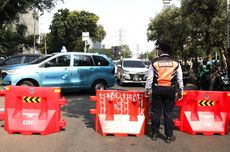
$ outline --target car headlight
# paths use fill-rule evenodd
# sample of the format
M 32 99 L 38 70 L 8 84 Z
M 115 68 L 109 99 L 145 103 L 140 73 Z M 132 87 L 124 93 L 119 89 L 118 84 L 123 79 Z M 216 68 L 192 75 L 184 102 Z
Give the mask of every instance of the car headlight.
M 18 74 L 18 71 L 16 70 L 2 70 L 2 73 L 5 73 L 10 75 L 14 75 Z

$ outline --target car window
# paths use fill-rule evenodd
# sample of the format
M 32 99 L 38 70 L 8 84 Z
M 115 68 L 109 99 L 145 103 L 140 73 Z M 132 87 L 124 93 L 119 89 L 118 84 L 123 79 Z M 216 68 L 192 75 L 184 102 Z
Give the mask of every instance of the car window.
M 33 61 L 38 58 L 40 57 L 38 56 L 25 56 L 24 63 L 28 63 Z
M 21 62 L 22 56 L 17 56 L 19 57 L 15 57 L 9 58 L 9 59 L 4 61 L 4 65 L 9 65 L 16 64 L 20 64 Z
M 96 66 L 108 66 L 109 64 L 109 63 L 104 57 L 100 56 L 93 56 L 94 61 Z
M 59 56 L 51 60 L 47 63 L 49 67 L 59 67 L 66 66 L 70 66 L 70 62 L 71 56 L 69 55 L 61 55 L 63 56 Z
M 32 64 L 37 64 L 42 62 L 51 57 L 53 55 L 48 55 L 41 57 L 29 63 Z
M 91 56 L 85 55 L 74 55 L 74 66 L 94 66 Z
M 144 68 L 145 66 L 143 62 L 141 61 L 137 61 L 131 60 L 129 61 L 123 61 L 123 67 L 131 67 Z

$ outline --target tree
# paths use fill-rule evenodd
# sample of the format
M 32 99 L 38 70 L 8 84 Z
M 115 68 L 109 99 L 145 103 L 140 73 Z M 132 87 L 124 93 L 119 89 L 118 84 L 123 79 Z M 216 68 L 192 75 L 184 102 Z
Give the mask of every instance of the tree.
M 104 54 L 108 56 L 108 57 L 112 59 L 113 57 L 112 49 L 100 48 L 102 49 L 92 49 L 88 52 L 93 53 L 95 53 Z
M 24 14 L 31 10 L 35 10 L 35 9 L 41 12 L 45 10 L 53 8 L 58 0 L 5 0 L 1 0 L 0 3 L 0 17 L 1 15 L 0 22 L 0 50 L 1 54 L 6 55 L 11 55 L 17 53 L 23 52 L 23 48 L 28 48 L 33 46 L 33 42 L 34 40 L 33 36 L 32 35 L 26 36 L 27 29 L 26 25 L 18 24 L 19 14 Z M 36 34 L 35 39 L 38 39 L 38 34 L 37 36 Z
M 205 0 L 201 1 L 197 0 L 182 0 L 181 7 L 182 13 L 186 18 L 188 22 L 189 33 L 188 34 L 192 40 L 193 46 L 197 46 L 202 50 L 200 51 L 205 51 L 207 56 L 210 56 L 212 52 L 218 48 L 220 48 L 224 49 L 226 45 L 227 31 L 226 25 L 227 21 L 226 2 L 226 0 Z
M 60 51 L 62 46 L 64 45 L 67 49 L 69 51 L 78 51 L 82 52 L 84 47 L 84 43 L 82 40 L 82 32 L 89 32 L 90 38 L 94 41 L 96 41 L 101 42 L 104 38 L 106 34 L 104 30 L 103 26 L 97 24 L 99 17 L 96 15 L 92 13 L 85 11 L 73 11 L 71 12 L 67 9 L 61 9 L 56 13 L 55 13 L 50 27 L 51 31 L 51 40 L 52 42 L 50 46 L 48 46 L 50 51 L 52 51 L 48 53 L 54 52 L 58 52 Z
M 180 8 L 178 8 L 174 6 L 169 6 L 171 7 L 168 7 L 158 14 L 155 18 L 151 19 L 151 20 L 148 26 L 148 33 L 147 31 L 148 40 L 152 41 L 156 41 L 156 45 L 160 42 L 165 42 L 169 44 L 172 48 L 172 52 L 171 54 L 175 56 L 178 54 L 184 55 L 184 57 L 186 57 L 186 53 L 184 49 L 184 45 L 187 37 L 187 30 L 186 23 L 182 16 Z
M 27 27 L 25 25 L 21 24 L 12 25 L 10 24 L 11 25 L 7 25 L 0 27 L 0 53 L 3 55 L 9 56 L 10 55 L 20 53 L 23 51 L 23 48 L 27 48 L 32 47 L 33 43 L 33 37 L 32 35 L 26 36 Z M 38 37 L 39 36 L 36 36 L 36 40 Z
M 158 44 L 158 42 L 163 41 L 168 42 L 172 46 L 173 54 L 182 57 L 186 62 L 187 58 L 193 57 L 197 58 L 197 56 L 203 55 L 210 56 L 216 50 L 225 50 L 227 34 L 227 30 L 226 25 L 227 21 L 226 4 L 226 0 L 181 0 L 181 7 L 179 8 L 172 6 L 166 8 L 153 19 L 151 21 L 149 24 L 148 31 L 147 35 L 149 40 L 154 41 Z
M 48 10 L 54 7 L 58 0 L 1 0 L 0 3 L 0 17 L 1 15 L 0 22 L 0 26 L 3 24 L 10 23 L 18 19 L 19 15 L 20 14 L 24 14 L 28 12 L 28 10 L 35 9 L 35 8 L 40 11 L 43 12 L 44 10 Z
M 142 53 L 139 55 L 139 59 L 146 60 L 146 61 L 150 61 L 154 59 L 155 57 L 156 59 L 156 55 L 155 51 L 157 50 L 153 50 L 153 51 Z
M 132 56 L 132 52 L 130 50 L 128 45 L 120 45 L 122 46 L 117 46 L 113 47 L 110 49 L 91 49 L 90 51 L 91 53 L 95 53 L 104 54 L 111 58 L 111 59 L 116 60 L 123 58 L 130 58 Z
M 121 49 L 120 56 L 124 58 L 128 58 L 132 57 L 132 52 L 130 50 L 128 45 L 121 45 Z

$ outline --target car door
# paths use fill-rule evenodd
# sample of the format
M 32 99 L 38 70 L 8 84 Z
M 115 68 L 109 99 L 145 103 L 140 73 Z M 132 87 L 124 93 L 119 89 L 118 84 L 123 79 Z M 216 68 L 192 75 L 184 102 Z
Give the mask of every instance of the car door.
M 91 55 L 89 55 L 75 54 L 73 57 L 73 66 L 71 68 L 71 72 L 72 76 L 71 79 L 71 83 L 72 87 L 79 88 L 90 88 L 92 84 L 93 79 L 92 79 L 94 71 L 94 64 Z
M 41 75 L 42 86 L 50 86 L 66 88 L 69 86 L 70 86 L 71 78 L 70 66 L 71 60 L 71 55 L 60 55 L 44 63 L 44 68 L 42 68 L 41 73 L 42 77 Z

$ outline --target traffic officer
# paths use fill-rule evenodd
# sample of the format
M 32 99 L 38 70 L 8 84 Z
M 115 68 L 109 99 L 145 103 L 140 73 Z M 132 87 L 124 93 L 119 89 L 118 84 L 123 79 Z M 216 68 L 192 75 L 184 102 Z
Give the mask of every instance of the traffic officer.
M 169 45 L 165 43 L 159 43 L 157 48 L 159 57 L 154 59 L 150 65 L 147 79 L 145 88 L 145 92 L 148 96 L 152 87 L 152 104 L 151 108 L 152 116 L 152 122 L 151 126 L 152 130 L 152 140 L 156 140 L 159 136 L 160 121 L 162 109 L 164 113 L 164 123 L 165 143 L 169 143 L 172 141 L 176 140 L 176 138 L 173 134 L 173 127 L 174 129 L 173 120 L 173 108 L 175 104 L 175 99 L 182 100 L 183 82 L 182 69 L 180 63 L 176 60 L 169 56 L 170 51 L 171 49 Z

